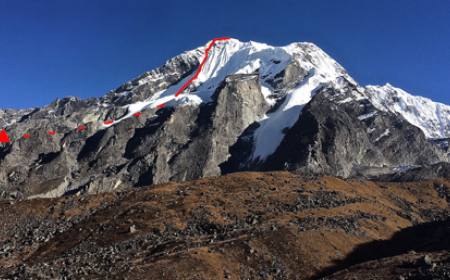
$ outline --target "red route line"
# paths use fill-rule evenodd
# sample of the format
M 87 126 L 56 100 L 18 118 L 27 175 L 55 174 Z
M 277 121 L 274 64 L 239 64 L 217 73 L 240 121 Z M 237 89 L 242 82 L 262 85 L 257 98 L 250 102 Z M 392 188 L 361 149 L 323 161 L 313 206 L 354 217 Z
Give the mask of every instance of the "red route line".
M 203 67 L 207 60 L 209 55 L 209 51 L 210 51 L 217 41 L 223 41 L 231 39 L 230 37 L 222 37 L 218 38 L 214 38 L 209 44 L 205 50 L 205 55 L 198 68 L 194 75 L 194 76 L 181 86 L 175 94 L 175 97 L 178 97 L 193 81 L 197 79 L 203 68 Z M 161 103 L 156 106 L 157 109 L 161 109 L 166 107 L 166 103 Z M 114 123 L 114 120 L 106 120 L 105 122 L 104 120 L 104 125 L 110 125 Z M 133 116 L 137 117 L 141 116 L 141 112 L 138 112 L 133 114 Z
M 207 60 L 209 55 L 209 52 L 214 46 L 217 41 L 225 41 L 231 39 L 230 37 L 221 37 L 217 38 L 214 38 L 209 44 L 205 50 L 205 55 L 193 77 L 181 86 L 175 94 L 175 97 L 178 97 L 193 81 L 197 79 Z M 5 130 L 3 129 L 0 133 L 0 143 L 6 143 L 11 142 Z M 102 123 L 105 125 L 110 125 L 114 123 L 114 120 L 106 120 Z M 83 132 L 86 128 L 86 126 L 80 125 L 77 129 L 78 132 Z M 56 131 L 48 131 L 48 135 L 52 136 L 56 135 Z M 159 109 L 165 108 L 163 107 L 167 106 L 163 103 L 156 106 Z M 26 139 L 30 138 L 30 134 L 27 133 L 22 136 Z M 140 112 L 136 113 L 132 115 L 136 117 L 142 116 Z
M 214 38 L 210 44 L 208 46 L 205 51 L 205 55 L 199 66 L 199 67 L 193 77 L 190 79 L 184 84 L 182 86 L 177 92 L 175 95 L 175 97 L 179 96 L 195 79 L 197 79 L 203 67 L 207 60 L 209 53 L 209 52 L 213 46 L 214 46 L 217 41 L 222 41 L 232 39 L 228 37 L 222 37 L 220 38 Z

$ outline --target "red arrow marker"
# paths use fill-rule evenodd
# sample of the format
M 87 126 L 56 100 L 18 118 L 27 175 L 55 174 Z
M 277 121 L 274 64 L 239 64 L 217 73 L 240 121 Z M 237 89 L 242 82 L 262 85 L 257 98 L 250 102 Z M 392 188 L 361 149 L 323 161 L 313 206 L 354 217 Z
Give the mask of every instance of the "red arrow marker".
M 139 117 L 143 114 L 140 112 L 136 112 L 138 113 L 134 113 L 133 116 L 135 117 Z
M 5 129 L 1 129 L 3 130 L 0 133 L 0 143 L 6 143 L 10 142 L 10 139 Z
M 163 103 L 156 106 L 158 109 L 161 109 L 165 107 L 166 105 Z
M 24 140 L 25 139 L 28 139 L 32 136 L 30 134 L 26 133 L 24 134 L 23 135 Z

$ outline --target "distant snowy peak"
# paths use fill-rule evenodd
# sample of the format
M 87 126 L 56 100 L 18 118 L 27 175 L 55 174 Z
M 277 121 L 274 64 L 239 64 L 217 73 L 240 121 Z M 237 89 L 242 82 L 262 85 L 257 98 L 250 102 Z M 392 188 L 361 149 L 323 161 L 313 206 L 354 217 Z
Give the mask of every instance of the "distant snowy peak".
M 424 133 L 426 137 L 431 139 L 446 138 L 450 138 L 450 106 L 440 103 L 435 102 L 427 98 L 412 95 L 401 89 L 388 84 L 381 86 L 366 86 L 365 91 L 367 96 L 373 105 L 380 110 L 394 113 L 400 115 L 413 125 L 420 128 Z

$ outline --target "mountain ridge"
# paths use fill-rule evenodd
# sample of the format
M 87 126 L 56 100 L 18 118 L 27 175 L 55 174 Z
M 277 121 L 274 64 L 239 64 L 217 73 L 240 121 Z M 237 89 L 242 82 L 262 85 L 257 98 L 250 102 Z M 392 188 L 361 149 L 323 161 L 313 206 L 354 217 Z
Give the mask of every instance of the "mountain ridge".
M 18 192 L 25 197 L 56 196 L 76 192 L 99 192 L 171 181 L 181 181 L 245 170 L 280 170 L 347 177 L 384 175 L 418 166 L 429 166 L 449 161 L 449 155 L 442 143 L 436 144 L 433 140 L 450 136 L 450 106 L 443 106 L 409 94 L 392 87 L 362 87 L 334 60 L 313 43 L 293 43 L 283 47 L 275 47 L 260 43 L 231 40 L 216 42 L 198 76 L 180 96 L 174 96 L 181 87 L 194 76 L 206 51 L 205 46 L 186 52 L 169 60 L 163 65 L 128 82 L 102 97 L 88 99 L 68 98 L 58 99 L 45 107 L 33 109 L 0 111 L 0 126 L 5 127 L 16 141 L 0 146 L 0 186 L 7 192 Z M 29 139 L 20 139 L 25 133 L 30 135 Z M 86 126 L 84 131 L 77 131 L 80 125 Z M 55 131 L 57 135 L 49 136 L 47 131 Z M 422 110 L 413 109 L 420 103 Z
M 120 102 L 120 96 L 129 94 L 127 90 L 133 85 L 142 85 L 150 81 L 153 82 L 163 79 L 161 72 L 167 68 L 174 60 L 181 59 L 182 63 L 192 62 L 192 60 L 198 60 L 193 66 L 197 66 L 202 59 L 202 55 L 204 55 L 205 45 L 192 50 L 183 52 L 183 53 L 169 60 L 162 66 L 150 71 L 148 71 L 125 83 L 114 90 L 101 97 L 82 99 L 85 101 L 93 99 L 98 99 L 99 101 L 111 99 L 112 97 L 116 97 L 115 102 Z M 439 102 L 432 101 L 431 99 L 425 97 L 412 95 L 401 89 L 393 86 L 389 83 L 382 86 L 378 85 L 370 85 L 364 86 L 366 91 L 377 91 L 386 95 L 386 91 L 393 95 L 395 91 L 400 91 L 402 95 L 407 95 L 407 98 L 419 99 L 420 101 L 435 105 L 442 108 L 443 107 L 447 114 L 450 109 L 450 105 Z M 321 52 L 326 55 L 317 45 L 309 42 L 296 42 L 280 47 L 275 47 L 253 41 L 243 43 L 235 39 L 230 39 L 238 42 L 242 45 L 253 46 L 257 49 L 268 48 L 277 48 L 292 49 L 296 46 L 308 46 Z M 424 131 L 429 138 L 446 138 L 450 137 L 450 132 L 429 133 L 416 123 L 413 123 Z M 13 112 L 28 112 L 42 107 L 31 107 L 33 108 L 15 109 L 0 109 L 3 116 L 8 111 Z M 53 106 L 51 105 L 61 101 L 70 100 L 83 101 L 75 96 L 68 96 L 63 98 L 59 98 L 44 107 Z M 354 84 L 357 84 L 348 74 L 343 67 L 333 60 L 331 61 L 336 64 L 340 70 L 344 72 L 342 77 L 350 81 Z M 374 94 L 366 94 L 369 97 L 374 97 Z M 439 135 L 439 137 L 429 137 L 432 135 Z M 447 119 L 442 122 L 448 122 L 448 115 Z M 395 110 L 389 107 L 389 110 L 393 111 Z M 371 100 L 376 101 L 374 98 Z M 381 104 L 378 104 L 381 108 Z

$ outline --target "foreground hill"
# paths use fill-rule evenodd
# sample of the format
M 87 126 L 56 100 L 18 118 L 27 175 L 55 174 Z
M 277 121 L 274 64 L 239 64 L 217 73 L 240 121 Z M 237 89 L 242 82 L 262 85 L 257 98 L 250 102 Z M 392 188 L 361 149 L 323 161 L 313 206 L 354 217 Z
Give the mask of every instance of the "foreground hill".
M 83 279 L 237 279 L 313 279 L 321 277 L 328 279 L 365 279 L 369 276 L 378 279 L 448 279 L 450 266 L 450 231 L 449 224 L 450 180 L 442 179 L 404 183 L 389 183 L 339 179 L 331 177 L 322 177 L 305 179 L 288 172 L 241 173 L 180 183 L 168 183 L 141 189 L 85 196 L 69 196 L 52 199 L 38 199 L 13 202 L 4 200 L 0 207 L 0 278 L 11 279 Z

